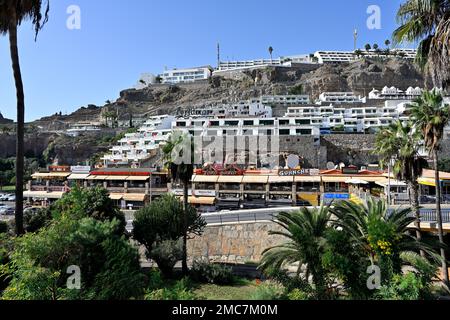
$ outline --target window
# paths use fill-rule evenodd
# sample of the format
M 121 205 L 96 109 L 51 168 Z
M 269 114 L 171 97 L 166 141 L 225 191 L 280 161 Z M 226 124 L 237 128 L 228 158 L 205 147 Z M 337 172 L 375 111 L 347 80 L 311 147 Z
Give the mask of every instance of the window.
M 290 130 L 288 129 L 280 129 L 279 131 L 279 135 L 290 135 Z

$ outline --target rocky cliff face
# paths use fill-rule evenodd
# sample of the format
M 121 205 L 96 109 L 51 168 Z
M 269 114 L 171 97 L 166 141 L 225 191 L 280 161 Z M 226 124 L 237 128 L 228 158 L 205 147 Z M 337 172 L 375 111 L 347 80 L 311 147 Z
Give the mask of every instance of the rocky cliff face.
M 8 119 L 3 117 L 2 113 L 0 111 L 0 125 L 3 124 L 9 124 L 13 123 L 13 120 Z
M 194 106 L 237 101 L 268 94 L 289 94 L 293 88 L 302 88 L 304 93 L 316 98 L 321 92 L 330 91 L 352 91 L 361 95 L 367 95 L 374 87 L 379 89 L 385 86 L 394 86 L 404 89 L 410 86 L 424 86 L 424 78 L 414 65 L 410 62 L 396 58 L 385 60 L 367 59 L 348 64 L 300 66 L 289 68 L 270 67 L 262 70 L 254 70 L 242 72 L 232 72 L 215 77 L 207 81 L 173 86 L 165 85 L 156 85 L 140 90 L 131 89 L 123 90 L 117 100 L 102 107 L 92 105 L 82 108 L 68 116 L 56 115 L 38 120 L 36 124 L 55 130 L 63 129 L 71 123 L 89 120 L 102 121 L 106 112 L 110 111 L 119 112 L 119 115 L 128 114 L 145 114 L 154 115 L 180 112 Z

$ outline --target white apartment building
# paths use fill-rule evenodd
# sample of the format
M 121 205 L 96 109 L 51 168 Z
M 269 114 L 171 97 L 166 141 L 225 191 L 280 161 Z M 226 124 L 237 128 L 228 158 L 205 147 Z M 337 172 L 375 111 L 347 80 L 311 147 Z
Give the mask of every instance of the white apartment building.
M 66 134 L 70 136 L 76 137 L 83 133 L 87 132 L 91 132 L 100 131 L 101 129 L 101 124 L 98 122 L 81 122 L 73 124 L 72 124 L 69 129 L 66 130 Z
M 118 145 L 110 149 L 110 153 L 102 157 L 105 167 L 112 165 L 130 165 L 139 164 L 139 162 L 148 159 L 157 154 L 160 144 L 166 140 L 171 132 L 171 123 L 176 117 L 164 115 L 162 116 L 158 116 L 150 117 L 138 131 L 137 133 L 126 134 L 124 138 L 118 141 Z
M 355 61 L 360 58 L 353 51 L 318 51 L 314 53 L 314 57 L 316 58 L 318 63 L 322 64 L 327 63 L 343 63 Z M 391 54 L 401 58 L 410 60 L 416 57 L 417 49 L 391 49 L 390 52 Z M 362 50 L 362 56 L 369 57 L 373 57 L 382 56 L 382 52 L 379 52 L 375 50 L 366 51 Z
M 365 99 L 360 96 L 356 96 L 353 92 L 324 92 L 319 95 L 319 98 L 317 102 L 319 104 L 345 104 L 360 103 L 364 103 Z
M 260 59 L 252 60 L 230 61 L 226 61 L 220 62 L 218 67 L 218 71 L 226 71 L 233 70 L 246 69 L 258 67 L 273 66 L 291 66 L 290 61 L 285 61 L 280 58 L 275 59 Z
M 268 105 L 299 105 L 308 104 L 310 103 L 310 99 L 309 95 L 265 95 L 260 98 L 260 103 Z
M 195 136 L 209 137 L 220 136 L 281 136 L 316 135 L 320 135 L 320 130 L 317 125 L 313 125 L 313 121 L 309 119 L 294 118 L 263 118 L 255 117 L 253 118 L 236 118 L 214 119 L 207 118 L 199 119 L 179 119 L 173 122 L 172 127 L 173 130 L 186 130 Z
M 203 66 L 205 67 L 201 67 L 182 69 L 174 69 L 165 71 L 160 75 L 161 79 L 161 83 L 166 84 L 173 84 L 193 82 L 201 80 L 206 80 L 210 78 L 212 74 L 212 67 L 208 66 Z
M 382 90 L 373 89 L 369 94 L 368 98 L 370 99 L 399 100 L 413 100 L 420 96 L 421 96 L 423 90 L 417 86 L 416 88 L 410 87 L 405 91 L 403 91 L 395 87 L 389 87 L 385 86 Z

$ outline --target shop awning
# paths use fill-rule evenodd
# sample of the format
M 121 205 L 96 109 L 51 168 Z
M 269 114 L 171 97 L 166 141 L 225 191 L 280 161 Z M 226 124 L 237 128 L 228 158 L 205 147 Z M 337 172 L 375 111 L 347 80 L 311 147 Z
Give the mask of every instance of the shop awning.
M 350 177 L 340 176 L 322 176 L 322 181 L 325 182 L 338 182 L 345 183 L 348 179 L 349 181 Z
M 393 179 L 390 180 L 390 184 L 392 186 L 406 186 L 407 184 L 405 182 Z M 389 180 L 387 179 L 383 180 L 385 181 L 377 181 L 376 184 L 384 187 L 388 185 L 389 184 Z
M 32 176 L 32 178 L 37 179 L 41 178 L 45 179 L 60 178 L 67 178 L 67 177 L 72 174 L 69 172 L 53 172 L 49 173 L 34 173 Z
M 387 177 L 373 176 L 360 176 L 358 177 L 352 177 L 355 179 L 361 179 L 368 182 L 374 182 L 374 183 L 386 181 L 388 180 Z
M 345 181 L 345 183 L 355 185 L 365 185 L 369 184 L 369 182 L 361 179 L 353 178 L 354 179 L 349 179 Z
M 124 181 L 129 177 L 127 176 L 107 176 L 105 180 L 114 181 Z
M 295 176 L 294 179 L 295 182 L 319 182 L 321 181 L 321 177 L 319 176 Z
M 125 179 L 128 181 L 146 181 L 150 179 L 150 176 L 130 176 Z
M 215 183 L 218 181 L 219 177 L 220 176 L 214 175 L 195 175 L 192 181 L 196 183 Z
M 267 184 L 269 176 L 258 176 L 254 175 L 256 176 L 244 176 L 242 181 L 243 183 L 254 184 Z
M 241 183 L 243 179 L 243 176 L 220 176 L 218 179 L 217 183 Z
M 83 180 L 87 178 L 88 176 L 89 178 L 89 174 L 72 174 L 66 179 L 71 180 Z
M 146 194 L 134 194 L 128 193 L 130 194 L 123 194 L 123 199 L 127 201 L 131 201 L 144 202 L 145 198 L 146 198 Z
M 429 178 L 419 178 L 418 181 L 419 184 L 424 185 L 431 186 L 435 187 L 436 186 L 435 181 L 435 179 Z
M 123 198 L 123 194 L 111 194 L 109 195 L 110 199 L 115 200 L 121 200 Z
M 86 178 L 88 180 L 107 180 L 105 179 L 109 176 L 99 175 L 91 175 Z
M 63 192 L 53 192 L 49 193 L 38 191 L 26 191 L 23 193 L 23 197 L 26 198 L 48 199 L 61 199 L 64 194 Z
M 268 182 L 271 183 L 293 183 L 294 179 L 294 177 L 292 176 L 269 176 Z
M 215 201 L 215 197 L 198 197 L 190 196 L 189 198 L 188 196 L 188 201 L 190 204 L 203 205 L 214 205 Z M 183 197 L 179 197 L 180 201 L 183 201 Z

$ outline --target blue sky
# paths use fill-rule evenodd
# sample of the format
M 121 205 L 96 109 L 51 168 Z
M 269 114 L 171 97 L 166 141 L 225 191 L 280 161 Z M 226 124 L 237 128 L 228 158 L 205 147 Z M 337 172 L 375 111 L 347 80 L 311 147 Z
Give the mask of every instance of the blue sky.
M 329 49 L 353 50 L 353 29 L 357 28 L 359 32 L 359 46 L 363 47 L 365 43 L 377 43 L 382 45 L 396 27 L 395 13 L 402 0 L 379 0 L 375 1 L 357 0 L 317 0 L 313 1 L 295 0 L 264 1 L 260 0 L 105 0 L 52 0 L 49 21 L 35 43 L 31 26 L 28 22 L 20 26 L 19 47 L 26 97 L 26 120 L 30 121 L 57 112 L 69 113 L 89 103 L 103 105 L 107 99 L 114 100 L 119 96 L 120 90 L 133 87 L 142 72 L 159 73 L 166 67 L 186 67 L 209 64 L 216 66 L 216 42 L 221 42 L 222 60 L 263 58 L 268 56 L 267 49 L 270 44 L 274 49 L 274 56 L 300 54 Z M 15 92 L 10 62 L 7 37 L 1 37 L 0 42 L 0 111 L 6 117 L 15 119 Z M 69 15 L 65 11 L 73 3 L 81 8 L 81 30 L 70 30 L 65 26 Z M 381 9 L 381 30 L 369 30 L 365 24 L 369 16 L 366 11 L 369 5 L 378 5 Z

